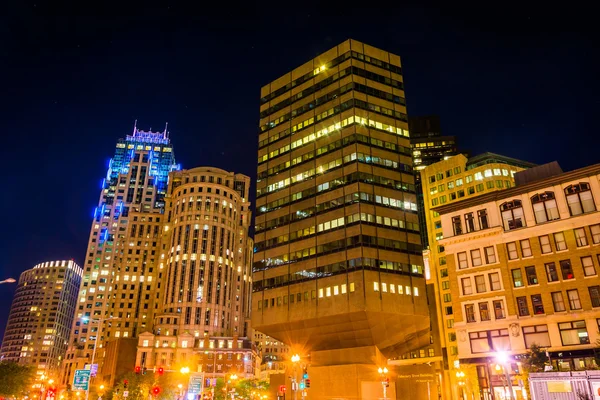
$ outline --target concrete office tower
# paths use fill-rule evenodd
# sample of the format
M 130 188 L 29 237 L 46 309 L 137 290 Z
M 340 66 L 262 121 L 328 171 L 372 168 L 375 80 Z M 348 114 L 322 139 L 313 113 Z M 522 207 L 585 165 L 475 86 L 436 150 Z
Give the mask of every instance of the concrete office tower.
M 528 352 L 534 343 L 547 351 L 553 371 L 585 370 L 597 367 L 597 342 L 600 338 L 600 297 L 598 251 L 600 244 L 600 164 L 564 173 L 555 162 L 515 173 L 516 186 L 439 206 L 434 210 L 440 215 L 443 238 L 438 243 L 444 247 L 447 263 L 444 267 L 450 287 L 445 307 L 452 310 L 452 329 L 445 329 L 445 334 L 450 338 L 451 356 L 452 399 L 501 397 L 507 392 L 507 373 L 512 384 L 512 399 L 526 398 L 521 382 L 527 382 L 519 356 Z M 503 366 L 499 353 L 507 355 Z
M 82 275 L 82 270 L 73 260 L 43 262 L 21 274 L 13 300 L 0 353 L 0 360 L 35 366 L 38 374 L 43 374 L 56 380 L 67 349 L 70 334 L 77 303 L 77 297 Z
M 106 177 L 102 181 L 99 203 L 94 213 L 84 267 L 84 271 L 70 344 L 61 385 L 71 384 L 74 370 L 84 368 L 85 364 L 90 362 L 96 345 L 95 363 L 99 364 L 99 376 L 103 375 L 102 366 L 107 342 L 112 339 L 136 337 L 140 332 L 150 328 L 154 309 L 148 308 L 149 296 L 154 296 L 158 274 L 158 242 L 160 238 L 160 225 L 163 219 L 164 203 L 169 172 L 178 169 L 174 159 L 173 150 L 166 128 L 163 132 L 143 131 L 135 127 L 131 134 L 117 141 L 114 156 L 110 161 Z M 135 357 L 135 343 L 133 343 L 133 357 Z
M 348 40 L 261 88 L 255 244 L 252 313 L 253 326 L 259 331 L 291 346 L 290 356 L 298 352 L 301 364 L 311 360 L 311 398 L 382 396 L 377 367 L 386 364 L 387 359 L 428 344 L 430 331 L 419 233 L 415 190 L 400 57 L 354 40 Z M 393 381 L 387 395 L 392 396 L 395 385 Z
M 136 366 L 148 369 L 162 367 L 168 371 L 188 367 L 192 373 L 201 372 L 209 379 L 235 372 L 239 377 L 255 377 L 257 354 L 251 340 L 250 314 L 251 274 L 253 241 L 247 236 L 251 217 L 249 197 L 250 177 L 210 167 L 201 167 L 171 173 L 159 265 L 162 293 L 156 303 L 153 330 L 139 336 Z

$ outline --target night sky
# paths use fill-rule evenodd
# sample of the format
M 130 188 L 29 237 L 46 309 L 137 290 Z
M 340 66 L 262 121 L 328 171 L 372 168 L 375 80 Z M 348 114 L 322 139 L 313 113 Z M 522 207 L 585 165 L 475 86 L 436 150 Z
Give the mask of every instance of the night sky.
M 430 9 L 382 7 L 372 10 L 345 8 L 326 10 L 319 16 L 307 2 L 295 2 L 295 7 L 280 14 L 232 7 L 200 17 L 189 17 L 199 12 L 166 6 L 153 9 L 138 17 L 43 17 L 52 11 L 35 4 L 24 4 L 0 20 L 0 64 L 3 185 L 0 278 L 14 277 L 41 261 L 72 258 L 83 265 L 93 209 L 97 205 L 100 186 L 117 139 L 131 133 L 135 119 L 141 129 L 163 130 L 167 120 L 177 160 L 185 168 L 208 165 L 255 176 L 260 87 L 350 37 L 402 56 L 408 115 L 440 114 L 443 134 L 458 135 L 460 146 L 474 154 L 490 151 L 538 163 L 557 160 L 566 171 L 599 162 L 600 133 L 592 120 L 599 108 L 598 51 L 591 11 L 581 10 L 571 15 L 564 9 L 551 12 L 506 5 L 503 9 Z M 0 285 L 0 338 L 2 337 L 15 285 Z

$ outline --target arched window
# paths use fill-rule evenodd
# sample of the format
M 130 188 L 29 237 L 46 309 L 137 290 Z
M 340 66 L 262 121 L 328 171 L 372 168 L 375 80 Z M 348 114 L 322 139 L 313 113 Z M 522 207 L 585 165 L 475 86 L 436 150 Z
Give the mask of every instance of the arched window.
M 571 216 L 574 216 L 589 212 L 596 210 L 590 188 L 589 183 L 582 182 L 577 184 L 571 185 L 565 188 L 565 193 Z
M 504 229 L 507 230 L 517 229 L 525 226 L 524 219 L 522 204 L 521 200 L 515 200 L 503 203 L 500 207 L 501 212 L 503 221 Z
M 543 193 L 539 193 L 533 196 L 531 200 L 535 215 L 536 223 L 541 223 L 558 219 L 560 218 L 554 193 L 552 192 L 545 192 Z

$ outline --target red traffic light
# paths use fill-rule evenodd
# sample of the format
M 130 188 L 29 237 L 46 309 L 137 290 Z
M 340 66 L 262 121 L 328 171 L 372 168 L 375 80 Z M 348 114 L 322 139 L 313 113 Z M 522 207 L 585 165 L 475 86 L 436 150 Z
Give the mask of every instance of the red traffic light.
M 157 371 L 159 375 L 163 375 L 164 371 L 164 368 L 163 367 L 159 367 Z
M 155 396 L 157 396 L 161 391 L 160 387 L 155 386 L 155 387 L 152 388 L 152 394 Z
M 135 373 L 138 374 L 141 372 L 141 368 L 140 366 L 136 366 L 135 369 Z

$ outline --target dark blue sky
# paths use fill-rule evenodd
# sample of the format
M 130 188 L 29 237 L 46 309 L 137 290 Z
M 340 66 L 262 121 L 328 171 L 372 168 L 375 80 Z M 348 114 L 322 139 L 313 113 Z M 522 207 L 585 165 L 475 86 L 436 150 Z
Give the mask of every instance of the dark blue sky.
M 552 12 L 506 6 L 502 9 L 432 9 L 382 6 L 378 9 L 327 9 L 322 16 L 298 4 L 278 15 L 251 9 L 220 10 L 203 17 L 189 17 L 195 12 L 167 6 L 150 10 L 139 17 L 44 17 L 50 10 L 29 3 L 0 20 L 0 69 L 2 80 L 2 163 L 5 167 L 2 203 L 4 229 L 1 237 L 0 278 L 14 277 L 41 261 L 72 257 L 82 265 L 93 210 L 98 200 L 100 184 L 117 138 L 130 133 L 135 118 L 140 128 L 162 130 L 168 120 L 177 160 L 185 167 L 211 165 L 255 176 L 259 87 L 350 37 L 402 56 L 408 111 L 411 115 L 440 114 L 444 133 L 458 136 L 460 145 L 475 154 L 488 150 L 538 163 L 558 160 L 565 171 L 598 162 L 600 137 L 594 122 L 599 103 L 598 55 L 590 12 L 570 13 L 563 9 Z M 1 285 L 0 290 L 0 338 L 3 331 L 15 285 Z

